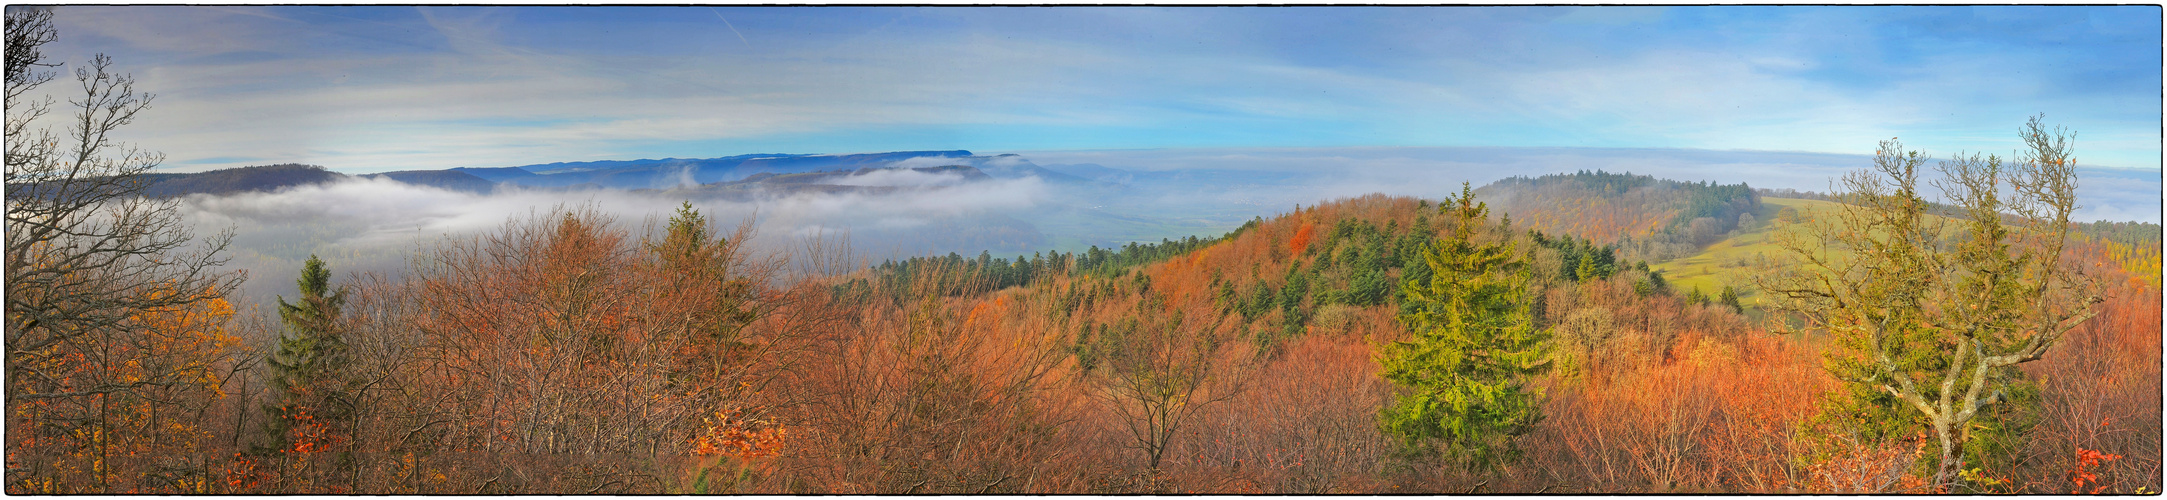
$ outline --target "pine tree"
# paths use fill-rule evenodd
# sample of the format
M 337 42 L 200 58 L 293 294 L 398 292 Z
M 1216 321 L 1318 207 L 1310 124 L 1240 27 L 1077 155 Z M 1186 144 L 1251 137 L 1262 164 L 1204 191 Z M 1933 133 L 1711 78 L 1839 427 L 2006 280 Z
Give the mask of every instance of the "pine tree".
M 1487 206 L 1474 201 L 1471 189 L 1465 184 L 1459 198 L 1448 198 L 1441 208 L 1456 220 L 1450 237 L 1435 243 L 1423 255 L 1432 275 L 1424 282 L 1407 282 L 1403 289 L 1414 312 L 1399 317 L 1413 332 L 1413 339 L 1385 346 L 1383 376 L 1407 389 L 1396 402 L 1381 412 L 1384 429 L 1400 438 L 1407 454 L 1421 457 L 1439 453 L 1473 470 L 1485 470 L 1516 460 L 1520 452 L 1512 445 L 1512 437 L 1529 432 L 1540 419 L 1541 391 L 1527 385 L 1529 378 L 1548 370 L 1549 332 L 1536 329 L 1525 300 L 1528 279 L 1527 268 L 1509 242 L 1478 241 L 1479 230 L 1487 223 Z

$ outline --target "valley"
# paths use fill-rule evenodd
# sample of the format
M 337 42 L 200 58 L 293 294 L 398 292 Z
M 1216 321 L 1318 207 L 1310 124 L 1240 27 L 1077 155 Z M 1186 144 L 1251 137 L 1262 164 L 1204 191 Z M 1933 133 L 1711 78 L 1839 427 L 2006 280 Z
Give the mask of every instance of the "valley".
M 2159 5 L 1829 5 L 1160 6 L 77 5 L 7 5 L 5 471 L 6 495 L 594 496 L 677 495 L 2161 495 L 2164 474 Z

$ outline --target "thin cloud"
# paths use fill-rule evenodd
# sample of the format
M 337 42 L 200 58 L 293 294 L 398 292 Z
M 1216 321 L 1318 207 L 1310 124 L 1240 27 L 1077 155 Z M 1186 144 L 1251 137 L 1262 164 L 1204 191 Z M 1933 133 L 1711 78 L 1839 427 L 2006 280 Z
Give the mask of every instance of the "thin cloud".
M 792 145 L 792 152 L 818 153 L 875 149 L 1055 149 L 1298 146 L 1567 146 L 1849 151 L 1888 135 L 1976 150 L 2034 113 L 2092 134 L 2137 139 L 2094 144 L 2087 158 L 2096 165 L 2158 167 L 2158 20 L 2123 20 L 2146 7 L 1950 7 L 1830 7 L 1215 9 L 1110 8 L 1074 10 L 852 8 L 719 10 L 610 8 L 607 23 L 580 17 L 603 8 L 251 8 L 282 20 L 196 7 L 66 7 L 56 10 L 65 35 L 54 53 L 110 52 L 164 98 L 128 132 L 178 161 L 243 156 L 314 163 L 355 171 L 511 165 L 609 157 L 714 157 Z M 2058 19 L 2041 32 L 1990 36 L 2017 13 Z M 718 44 L 764 38 L 760 51 L 716 50 Z

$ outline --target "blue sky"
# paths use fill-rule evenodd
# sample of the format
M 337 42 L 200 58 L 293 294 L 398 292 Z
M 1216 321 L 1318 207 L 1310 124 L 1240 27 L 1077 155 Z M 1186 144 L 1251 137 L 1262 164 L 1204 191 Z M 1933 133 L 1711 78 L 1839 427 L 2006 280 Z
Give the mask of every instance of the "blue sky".
M 1642 147 L 1864 154 L 1889 136 L 1942 158 L 1959 150 L 2009 154 L 2019 125 L 2034 113 L 2078 132 L 2079 162 L 2094 166 L 2159 169 L 2161 149 L 2161 11 L 2154 6 L 1221 8 L 329 7 L 132 6 L 56 8 L 60 40 L 46 52 L 72 65 L 103 51 L 159 99 L 122 138 L 167 154 L 169 168 L 186 171 L 280 162 L 312 163 L 355 173 L 608 159 L 721 156 L 759 152 L 823 153 L 956 149 L 985 153 L 1170 148 L 1317 148 L 1377 146 Z

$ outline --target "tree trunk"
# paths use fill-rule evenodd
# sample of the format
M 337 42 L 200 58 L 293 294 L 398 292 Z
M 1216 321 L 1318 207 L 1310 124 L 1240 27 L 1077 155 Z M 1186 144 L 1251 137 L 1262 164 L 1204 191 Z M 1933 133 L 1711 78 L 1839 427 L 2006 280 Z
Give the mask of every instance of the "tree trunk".
M 1958 467 L 1958 459 L 1955 447 L 1957 443 L 1951 437 L 1950 423 L 1937 421 L 1934 426 L 1942 453 L 1930 486 L 1936 489 L 1927 493 L 1946 493 L 1954 475 L 1954 468 Z

